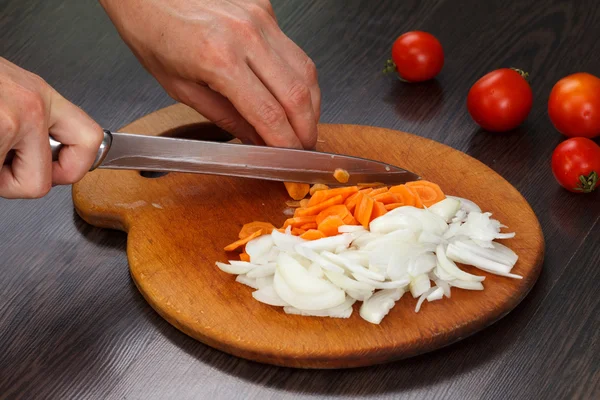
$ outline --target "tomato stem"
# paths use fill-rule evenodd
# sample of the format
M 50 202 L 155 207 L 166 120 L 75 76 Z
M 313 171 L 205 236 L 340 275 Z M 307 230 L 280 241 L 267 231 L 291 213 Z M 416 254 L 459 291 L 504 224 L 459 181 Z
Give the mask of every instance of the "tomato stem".
M 383 70 L 383 73 L 386 74 L 394 72 L 397 72 L 397 68 L 394 62 L 390 59 L 388 59 Z
M 523 70 L 513 67 L 509 68 L 515 71 L 521 75 L 526 81 L 529 81 L 529 73 Z
M 598 175 L 596 171 L 591 171 L 588 176 L 582 175 L 579 176 L 579 186 L 573 189 L 579 191 L 585 193 L 590 193 L 594 191 L 599 181 Z

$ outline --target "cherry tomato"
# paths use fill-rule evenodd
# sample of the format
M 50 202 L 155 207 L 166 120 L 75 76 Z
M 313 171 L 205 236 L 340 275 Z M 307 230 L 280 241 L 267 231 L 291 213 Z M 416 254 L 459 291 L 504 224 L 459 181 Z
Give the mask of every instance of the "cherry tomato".
M 557 130 L 567 137 L 584 137 L 593 138 L 600 135 L 600 79 L 588 73 L 576 73 L 565 77 L 558 81 L 553 88 L 549 97 L 548 108 L 548 113 L 551 121 Z
M 471 88 L 467 97 L 467 108 L 473 120 L 485 130 L 493 132 L 503 132 L 511 130 L 522 124 L 529 114 L 532 107 L 533 97 L 531 88 L 526 79 L 527 74 L 519 70 L 508 68 L 501 68 L 488 73 L 479 79 Z
M 551 165 L 553 174 L 558 183 L 566 189 L 572 192 L 579 193 L 591 193 L 600 183 L 599 179 L 600 171 L 600 146 L 590 139 L 581 137 L 567 139 L 556 147 L 552 155 Z
M 396 71 L 400 79 L 410 82 L 420 82 L 432 79 L 439 74 L 442 69 L 444 62 L 444 54 L 442 46 L 438 39 L 430 33 L 419 31 L 412 31 L 403 34 L 397 38 L 393 44 L 391 54 L 392 58 L 387 63 L 385 72 Z

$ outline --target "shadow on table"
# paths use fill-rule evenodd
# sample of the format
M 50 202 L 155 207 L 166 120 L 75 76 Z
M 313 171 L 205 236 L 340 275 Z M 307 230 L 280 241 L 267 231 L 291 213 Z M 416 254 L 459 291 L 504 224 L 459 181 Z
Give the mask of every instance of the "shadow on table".
M 543 270 L 537 283 L 527 297 L 510 313 L 502 319 L 486 329 L 459 342 L 430 353 L 399 361 L 375 366 L 341 370 L 306 370 L 271 366 L 235 357 L 209 347 L 180 332 L 155 313 L 144 313 L 164 336 L 174 344 L 203 363 L 255 385 L 289 392 L 328 395 L 344 395 L 363 396 L 406 391 L 431 386 L 444 381 L 452 380 L 481 366 L 500 359 L 522 332 L 544 296 Z M 138 291 L 132 283 L 132 290 Z
M 394 79 L 394 81 L 390 86 L 389 92 L 384 96 L 384 102 L 395 105 L 395 111 L 402 119 L 410 121 L 419 121 L 432 118 L 438 114 L 444 102 L 444 93 L 442 85 L 436 80 L 434 80 L 418 83 L 409 83 Z

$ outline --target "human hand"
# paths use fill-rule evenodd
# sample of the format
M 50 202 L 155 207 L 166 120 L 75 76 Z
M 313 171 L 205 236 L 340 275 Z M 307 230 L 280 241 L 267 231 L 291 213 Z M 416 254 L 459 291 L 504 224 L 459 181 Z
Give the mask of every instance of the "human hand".
M 81 179 L 92 165 L 103 137 L 103 130 L 87 114 L 64 98 L 39 77 L 18 67 L 0 56 L 0 197 L 9 198 L 39 198 L 45 196 L 50 190 L 52 185 L 71 184 Z M 52 162 L 49 134 L 64 145 L 59 154 L 58 161 Z M 14 150 L 14 157 L 10 165 L 3 165 L 9 150 Z
M 140 61 L 174 99 L 190 106 L 222 128 L 244 141 L 278 147 L 312 148 L 316 145 L 321 98 L 315 65 L 309 57 L 280 30 L 269 0 L 100 0 L 122 37 Z

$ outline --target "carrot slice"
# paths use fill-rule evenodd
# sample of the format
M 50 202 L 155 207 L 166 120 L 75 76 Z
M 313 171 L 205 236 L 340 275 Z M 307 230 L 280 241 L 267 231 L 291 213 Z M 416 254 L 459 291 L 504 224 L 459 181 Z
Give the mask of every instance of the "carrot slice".
M 408 206 L 415 206 L 416 202 L 416 197 L 413 191 L 409 189 L 406 185 L 402 184 L 400 185 L 394 186 L 390 188 L 390 192 L 397 194 L 398 197 L 400 197 L 400 202 Z
M 262 229 L 264 234 L 270 234 L 275 227 L 275 226 L 268 222 L 256 221 L 244 224 L 241 230 L 238 235 L 239 239 L 243 239 L 251 235 L 255 232 Z
M 334 236 L 338 234 L 338 230 L 339 226 L 345 225 L 343 219 L 337 215 L 330 215 L 325 218 L 318 226 L 318 230 L 322 232 L 326 236 Z
M 371 221 L 374 219 L 386 214 L 388 212 L 387 211 L 384 204 L 380 202 L 376 201 L 375 202 L 373 212 L 371 216 Z
M 387 187 L 380 187 L 382 188 L 374 189 L 368 193 L 372 197 L 376 196 L 380 194 L 385 193 L 389 190 L 388 189 Z
M 322 202 L 316 205 L 312 206 L 302 209 L 297 209 L 298 216 L 316 216 L 322 211 L 326 209 L 331 206 L 336 205 L 343 203 L 343 195 L 337 195 Z M 317 192 L 318 193 L 322 193 L 325 191 Z
M 250 235 L 243 239 L 238 240 L 232 243 L 224 248 L 225 251 L 233 251 L 244 245 L 249 242 L 249 241 L 262 235 L 264 232 L 261 228 Z
M 295 227 L 300 227 L 303 225 L 316 221 L 316 216 L 298 216 L 300 217 L 295 217 L 287 219 L 284 223 L 283 228 L 286 228 L 291 225 L 293 229 Z
M 243 261 L 250 262 L 250 256 L 246 253 L 244 252 L 240 254 L 240 261 Z
M 305 230 L 304 230 L 300 228 L 295 228 L 294 226 L 291 231 L 292 235 L 299 236 L 305 233 Z
M 415 190 L 410 187 L 406 186 L 407 189 L 411 192 L 414 197 L 415 204 L 413 205 L 418 208 L 423 208 L 423 204 L 421 199 L 419 195 Z
M 399 198 L 395 193 L 387 191 L 387 192 L 383 193 L 373 196 L 374 200 L 384 204 L 388 204 L 400 202 Z
M 335 170 L 333 175 L 336 180 L 341 183 L 347 183 L 349 179 L 350 175 L 349 174 L 346 170 L 338 168 L 338 169 Z
M 301 226 L 300 225 L 300 229 L 307 230 L 313 229 L 317 229 L 318 227 L 318 223 L 316 222 L 312 222 Z
M 350 187 L 345 187 L 326 190 L 322 190 L 315 192 L 308 204 L 308 208 L 323 202 L 333 197 L 340 195 L 342 196 L 343 201 L 351 195 L 358 191 L 358 186 L 348 186 Z
M 326 237 L 324 233 L 316 229 L 309 229 L 304 233 L 299 236 L 303 239 L 308 240 L 316 240 L 321 239 Z
M 373 212 L 374 202 L 373 198 L 367 195 L 362 194 L 357 202 L 355 211 L 354 216 L 358 222 L 366 228 L 368 228 L 372 213 Z
M 322 190 L 329 190 L 329 188 L 327 185 L 321 184 L 314 184 L 310 189 L 309 193 L 310 193 L 311 196 L 313 196 L 315 192 Z
M 343 220 L 345 225 L 359 225 L 358 221 L 356 220 L 352 214 L 348 214 Z
M 389 203 L 391 204 L 386 204 L 385 207 L 386 210 L 389 211 L 399 207 L 404 206 L 404 204 L 402 203 Z
M 283 182 L 290 197 L 295 200 L 300 200 L 304 198 L 308 194 L 310 189 L 310 185 L 305 183 Z
M 317 215 L 316 219 L 316 223 L 319 224 L 327 217 L 331 215 L 336 215 L 340 216 L 343 220 L 350 212 L 347 207 L 343 204 L 332 206 L 322 211 Z
M 305 208 L 307 207 L 310 200 L 311 199 L 304 199 L 300 200 L 300 206 L 301 208 Z
M 432 182 L 424 180 L 419 180 L 421 181 L 407 182 L 406 186 L 412 190 L 417 193 L 422 202 L 424 206 L 428 207 L 442 200 L 446 197 L 440 187 L 436 184 Z

